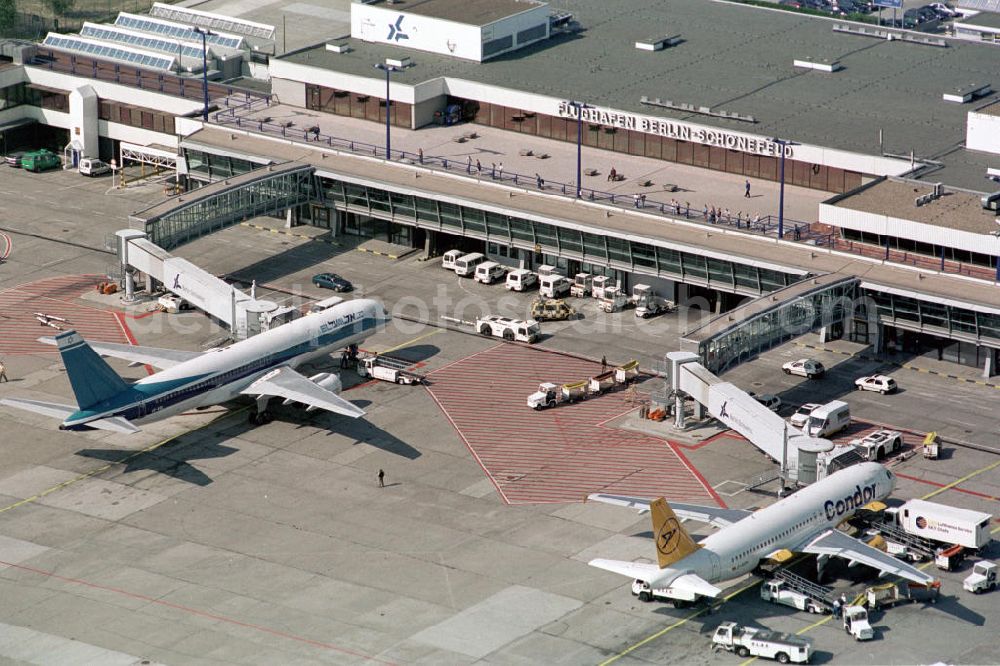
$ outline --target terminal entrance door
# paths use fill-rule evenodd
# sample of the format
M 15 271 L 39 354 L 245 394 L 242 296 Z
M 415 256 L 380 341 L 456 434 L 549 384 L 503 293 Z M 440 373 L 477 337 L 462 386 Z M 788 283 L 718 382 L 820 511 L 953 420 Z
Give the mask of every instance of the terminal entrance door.
M 312 204 L 310 207 L 310 215 L 313 226 L 331 230 L 331 220 L 334 216 L 331 211 L 331 209 L 323 205 L 317 204 Z

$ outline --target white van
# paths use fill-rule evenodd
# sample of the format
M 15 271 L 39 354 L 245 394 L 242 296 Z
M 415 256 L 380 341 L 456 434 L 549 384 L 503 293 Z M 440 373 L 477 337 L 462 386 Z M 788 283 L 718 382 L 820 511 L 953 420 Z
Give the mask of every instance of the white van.
M 312 303 L 309 307 L 309 314 L 313 314 L 322 312 L 344 301 L 344 298 L 339 296 L 333 296 Z
M 486 257 L 480 253 L 471 253 L 462 256 L 455 261 L 454 271 L 458 276 L 465 277 L 470 277 L 474 276 L 476 268 L 478 265 L 486 261 Z
M 452 249 L 446 252 L 442 256 L 441 268 L 454 271 L 455 267 L 455 262 L 465 253 L 461 251 Z
M 100 159 L 84 157 L 79 162 L 79 173 L 88 176 L 93 177 L 106 174 L 112 171 L 111 167 Z
M 491 284 L 496 281 L 504 278 L 506 272 L 505 268 L 496 262 L 490 261 L 485 261 L 477 266 L 475 270 L 474 280 L 484 284 Z
M 850 408 L 846 402 L 836 400 L 825 404 L 815 409 L 810 413 L 805 430 L 808 435 L 814 437 L 826 438 L 846 428 L 851 422 Z
M 540 295 L 545 298 L 561 298 L 569 295 L 572 284 L 567 278 L 557 274 L 550 274 L 542 277 L 540 283 Z
M 527 269 L 520 268 L 512 271 L 507 274 L 506 282 L 505 289 L 522 292 L 538 284 L 538 276 L 533 272 Z

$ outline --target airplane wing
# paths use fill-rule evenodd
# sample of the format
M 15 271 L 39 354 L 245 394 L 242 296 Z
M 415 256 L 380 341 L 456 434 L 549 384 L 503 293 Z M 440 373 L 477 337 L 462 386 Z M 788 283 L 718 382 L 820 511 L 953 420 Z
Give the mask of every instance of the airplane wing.
M 88 342 L 89 346 L 102 356 L 109 356 L 129 361 L 135 365 L 147 364 L 160 369 L 166 369 L 200 356 L 203 352 L 192 352 L 177 350 L 112 343 Z M 37 341 L 50 345 L 56 345 L 55 339 L 51 337 L 41 337 Z
M 749 516 L 754 512 L 740 509 L 727 509 L 691 504 L 677 503 L 670 501 L 670 506 L 678 517 L 684 520 L 694 520 L 710 524 L 719 528 L 729 526 Z M 650 500 L 643 498 L 597 493 L 588 496 L 588 500 L 597 501 L 609 504 L 631 508 L 644 512 L 649 510 Z
M 828 530 L 813 538 L 794 550 L 801 552 L 822 555 L 836 556 L 873 567 L 885 573 L 896 575 L 924 585 L 934 582 L 935 578 L 898 559 L 860 541 L 838 530 Z
M 671 568 L 661 569 L 656 565 L 648 563 L 612 560 L 598 558 L 590 561 L 589 565 L 626 576 L 630 578 L 646 581 L 652 588 L 667 587 L 704 596 L 715 597 L 721 594 L 721 590 L 695 574 L 689 573 L 683 573 Z
M 240 393 L 255 396 L 275 396 L 306 404 L 313 407 L 355 418 L 362 416 L 366 413 L 353 404 L 334 393 L 319 386 L 314 382 L 289 367 L 282 367 L 265 375 L 248 386 Z
M 23 399 L 9 398 L 11 399 L 0 399 L 0 404 L 64 420 L 71 415 L 78 411 L 76 407 L 55 403 Z M 109 417 L 86 422 L 87 427 L 127 434 L 132 434 L 141 430 L 123 417 Z

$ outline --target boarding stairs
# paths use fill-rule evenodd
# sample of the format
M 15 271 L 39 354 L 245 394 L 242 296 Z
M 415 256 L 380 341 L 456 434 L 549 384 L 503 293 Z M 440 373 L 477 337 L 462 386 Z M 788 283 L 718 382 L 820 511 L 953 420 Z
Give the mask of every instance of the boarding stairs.
M 774 578 L 783 581 L 788 588 L 805 595 L 816 602 L 831 606 L 834 593 L 832 589 L 813 582 L 786 569 L 779 569 L 774 573 Z

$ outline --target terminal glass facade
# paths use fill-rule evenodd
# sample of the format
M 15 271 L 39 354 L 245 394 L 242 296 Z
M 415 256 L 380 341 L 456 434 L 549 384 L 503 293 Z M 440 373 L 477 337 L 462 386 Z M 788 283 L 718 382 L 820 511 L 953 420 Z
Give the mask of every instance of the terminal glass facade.
M 616 236 L 602 230 L 589 231 L 546 223 L 434 199 L 320 177 L 324 198 L 341 210 L 439 232 L 478 239 L 501 246 L 577 260 L 588 264 L 654 276 L 746 294 L 758 295 L 780 289 L 801 279 L 801 275 L 702 256 L 694 247 L 689 251 L 669 248 Z

